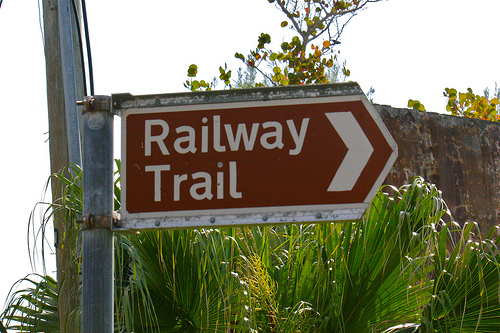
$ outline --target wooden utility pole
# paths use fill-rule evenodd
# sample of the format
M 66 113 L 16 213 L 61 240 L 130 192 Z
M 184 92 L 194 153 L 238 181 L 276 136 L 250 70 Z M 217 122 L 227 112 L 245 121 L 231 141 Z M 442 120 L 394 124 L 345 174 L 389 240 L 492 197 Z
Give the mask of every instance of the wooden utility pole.
M 43 17 L 46 69 L 48 111 L 49 125 L 49 143 L 51 170 L 52 174 L 62 172 L 60 171 L 71 162 L 68 147 L 68 130 L 67 126 L 66 105 L 74 101 L 67 101 L 65 97 L 61 45 L 58 4 L 58 0 L 43 0 Z M 56 253 L 58 291 L 59 297 L 58 307 L 60 322 L 60 333 L 79 331 L 77 327 L 70 327 L 80 302 L 78 291 L 79 287 L 76 234 L 77 231 L 74 220 L 69 219 L 61 212 L 57 212 L 53 218 L 54 222 Z M 83 72 L 78 65 L 73 67 L 76 75 L 75 83 L 77 94 L 83 95 L 83 84 L 82 80 Z M 62 195 L 62 185 L 54 176 L 51 182 L 53 203 Z M 81 63 L 82 59 L 79 59 L 79 52 L 75 52 L 76 58 L 75 64 Z M 78 43 L 78 38 L 72 35 L 71 38 Z

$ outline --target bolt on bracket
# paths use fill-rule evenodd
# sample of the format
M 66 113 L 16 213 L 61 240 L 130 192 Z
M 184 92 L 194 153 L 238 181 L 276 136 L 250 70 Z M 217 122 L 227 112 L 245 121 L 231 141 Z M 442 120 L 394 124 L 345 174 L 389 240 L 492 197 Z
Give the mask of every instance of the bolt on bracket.
M 93 229 L 111 229 L 112 226 L 119 227 L 120 223 L 120 214 L 113 212 L 113 215 L 97 215 L 89 214 L 83 217 L 75 222 L 83 224 L 82 230 Z
M 113 112 L 111 105 L 111 96 L 99 95 L 93 96 L 85 96 L 82 101 L 77 101 L 77 105 L 83 106 L 82 113 L 93 112 L 99 112 L 106 111 Z

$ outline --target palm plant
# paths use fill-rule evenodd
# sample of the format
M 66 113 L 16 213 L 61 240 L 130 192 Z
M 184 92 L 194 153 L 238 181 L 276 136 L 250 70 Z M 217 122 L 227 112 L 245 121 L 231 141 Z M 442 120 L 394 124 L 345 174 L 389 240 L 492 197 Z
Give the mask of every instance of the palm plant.
M 395 322 L 417 321 L 425 304 L 432 298 L 432 267 L 429 263 L 439 233 L 435 227 L 444 224 L 440 218 L 448 211 L 436 187 L 417 178 L 413 183 L 395 191 L 394 197 L 380 191 L 374 200 L 365 218 L 360 223 L 279 226 L 213 230 L 194 230 L 147 232 L 131 239 L 136 253 L 130 257 L 136 268 L 141 265 L 149 294 L 161 331 L 224 331 L 228 330 L 258 332 L 365 332 L 387 328 Z
M 241 272 L 243 282 L 247 282 L 249 290 L 247 302 L 254 315 L 249 317 L 255 331 L 264 331 L 263 327 L 273 326 L 272 332 L 367 332 L 373 329 L 386 327 L 391 321 L 417 315 L 420 307 L 427 298 L 429 286 L 425 283 L 427 270 L 421 258 L 432 236 L 429 224 L 438 223 L 446 208 L 437 189 L 417 178 L 411 185 L 404 187 L 391 197 L 379 191 L 364 219 L 357 223 L 273 227 L 254 229 L 244 238 L 246 244 L 252 244 L 254 248 L 246 253 L 257 254 L 259 258 L 245 257 L 246 269 Z M 268 272 L 276 291 L 265 297 L 261 296 L 263 287 L 268 284 L 264 272 Z M 268 310 L 267 316 L 259 316 L 256 309 Z M 258 269 L 261 264 L 267 269 Z M 273 302 L 268 299 L 274 297 Z
M 356 223 L 332 223 L 235 228 L 150 231 L 137 234 L 117 234 L 115 238 L 115 285 L 116 332 L 382 332 L 500 332 L 499 278 L 500 274 L 498 244 L 492 236 L 478 242 L 470 242 L 474 223 L 458 229 L 452 222 L 444 222 L 449 212 L 437 188 L 416 177 L 412 183 L 399 188 L 385 187 L 378 192 L 363 220 Z M 33 290 L 22 290 L 15 293 L 1 318 L 8 319 L 6 328 L 36 331 L 33 319 L 38 316 L 45 325 L 48 320 L 44 311 L 24 311 L 30 306 L 20 305 L 23 298 L 36 299 L 39 310 L 45 301 L 48 310 L 57 297 L 54 289 L 45 296 L 23 296 L 33 294 Z M 79 177 L 62 180 L 66 187 L 80 196 Z M 119 172 L 115 186 L 115 209 L 119 209 Z M 66 207 L 77 213 L 81 208 L 81 198 L 75 198 L 74 204 Z M 44 332 L 57 332 L 56 326 L 44 326 Z M 50 321 L 57 321 L 57 316 L 51 316 Z

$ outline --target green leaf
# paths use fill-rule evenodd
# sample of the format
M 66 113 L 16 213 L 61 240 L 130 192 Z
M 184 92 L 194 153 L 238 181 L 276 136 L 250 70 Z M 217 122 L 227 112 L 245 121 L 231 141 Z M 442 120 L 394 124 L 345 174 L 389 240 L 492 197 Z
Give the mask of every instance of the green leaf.
M 200 82 L 196 80 L 194 80 L 193 82 L 192 80 L 191 86 L 193 91 L 198 90 L 200 87 Z
M 261 33 L 261 34 L 258 39 L 258 48 L 263 48 L 265 43 L 266 44 L 267 44 L 271 42 L 271 38 L 270 35 L 265 33 Z
M 197 74 L 197 65 L 193 64 L 189 66 L 188 71 L 188 77 L 195 77 Z
M 450 98 L 451 99 L 455 99 L 457 95 L 457 90 L 453 88 L 445 88 L 445 92 L 444 94 L 445 96 Z
M 283 21 L 282 23 L 281 21 L 281 27 L 285 27 L 289 24 L 288 23 L 287 21 Z
M 413 108 L 411 109 L 422 111 L 426 111 L 426 110 L 423 104 L 421 104 L 418 100 L 414 100 L 410 99 L 408 101 L 408 107 Z

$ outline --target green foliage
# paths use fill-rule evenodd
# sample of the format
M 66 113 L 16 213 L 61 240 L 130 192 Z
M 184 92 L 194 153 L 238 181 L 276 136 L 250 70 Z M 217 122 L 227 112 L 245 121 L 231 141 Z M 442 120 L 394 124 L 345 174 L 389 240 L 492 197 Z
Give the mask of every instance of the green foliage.
M 227 64 L 225 64 L 224 69 L 221 65 L 221 67 L 219 67 L 220 76 L 219 74 L 219 79 L 223 81 L 225 85 L 231 88 L 230 77 L 231 79 L 231 70 L 227 70 Z
M 297 35 L 287 41 L 282 42 L 278 50 L 270 48 L 271 36 L 265 32 L 258 35 L 256 49 L 250 50 L 247 56 L 237 52 L 234 57 L 242 61 L 247 71 L 252 73 L 257 72 L 264 81 L 260 82 L 252 80 L 254 87 L 327 83 L 343 80 L 350 75 L 350 71 L 344 65 L 339 76 L 338 65 L 338 54 L 335 50 L 335 46 L 345 25 L 355 14 L 370 2 L 375 2 L 379 0 L 327 1 L 315 1 L 282 0 L 278 1 L 272 1 L 281 12 L 286 15 L 287 20 L 280 22 L 281 27 L 288 27 L 295 31 Z M 211 90 L 214 86 L 203 81 L 193 80 L 197 73 L 197 65 L 191 65 L 188 70 L 189 80 L 183 85 L 192 91 Z M 231 72 L 226 67 L 219 77 L 226 87 L 231 88 Z M 313 44 L 312 42 L 324 34 L 329 36 L 320 42 Z M 248 87 L 248 80 L 246 84 L 234 83 L 235 87 L 243 86 Z M 332 29 L 337 29 L 332 35 Z M 332 76 L 332 72 L 338 74 Z
M 485 240 L 481 240 L 478 225 L 474 223 L 468 223 L 462 228 L 448 233 L 446 224 L 440 234 L 443 240 L 436 248 L 434 260 L 435 270 L 432 298 L 423 311 L 422 324 L 427 332 L 444 332 L 465 331 L 496 332 L 500 331 L 500 313 L 498 307 L 500 300 L 499 294 L 500 288 L 500 277 L 499 272 L 500 256 L 498 252 L 499 239 L 495 240 L 490 236 Z M 447 252 L 444 239 L 448 239 L 448 243 L 453 242 L 453 233 L 458 233 L 459 240 L 449 255 Z M 472 233 L 477 230 L 477 234 Z
M 204 80 L 200 80 L 200 81 L 192 79 L 197 76 L 198 70 L 198 69 L 197 65 L 193 64 L 189 66 L 188 70 L 188 74 L 187 74 L 190 79 L 186 80 L 184 84 L 184 86 L 192 91 L 197 91 L 204 90 L 208 91 L 212 90 L 214 84 L 208 83 Z
M 376 326 L 381 329 L 388 326 L 389 320 L 404 320 L 410 315 L 417 316 L 419 310 L 430 298 L 430 285 L 426 275 L 430 271 L 425 260 L 430 256 L 428 244 L 433 244 L 434 232 L 430 225 L 439 225 L 446 208 L 436 188 L 417 179 L 414 183 L 401 189 L 392 197 L 379 192 L 365 218 L 360 223 L 274 226 L 270 227 L 232 228 L 216 230 L 181 230 L 144 232 L 139 235 L 126 237 L 134 250 L 129 254 L 131 266 L 142 273 L 141 277 L 130 275 L 132 286 L 142 280 L 145 285 L 161 331 L 171 332 L 208 331 L 224 331 L 231 329 L 240 332 L 365 332 Z M 141 297 L 136 289 L 139 305 Z
M 468 223 L 463 227 L 458 227 L 452 223 L 447 223 L 442 226 L 440 231 L 435 231 L 435 242 L 432 248 L 432 255 L 428 263 L 432 269 L 433 279 L 429 281 L 432 287 L 431 296 L 419 315 L 419 323 L 410 323 L 406 327 L 398 326 L 384 332 L 492 332 L 500 332 L 500 269 L 499 239 L 492 234 L 499 232 L 497 227 L 492 229 L 487 238 L 483 240 L 477 223 Z
M 236 57 L 242 60 L 248 67 L 253 68 L 260 72 L 269 84 L 274 85 L 292 85 L 322 83 L 327 83 L 326 70 L 334 66 L 336 59 L 332 55 L 335 42 L 325 41 L 319 46 L 311 44 L 311 52 L 307 53 L 304 50 L 304 45 L 299 37 L 295 37 L 289 42 L 283 42 L 279 51 L 275 52 L 270 49 L 266 48 L 264 44 L 259 44 L 255 51 L 251 51 L 250 55 L 246 59 L 242 54 L 237 54 Z M 272 73 L 267 73 L 262 70 L 263 67 L 272 68 Z M 348 74 L 347 70 L 344 70 L 344 76 Z M 265 43 L 270 44 L 270 37 Z
M 500 91 L 495 83 L 495 89 L 492 97 L 490 99 L 490 92 L 487 87 L 484 91 L 484 96 L 475 94 L 471 88 L 468 88 L 466 93 L 459 92 L 453 88 L 445 88 L 443 94 L 447 99 L 446 110 L 455 116 L 461 116 L 471 118 L 487 120 L 496 122 L 500 121 Z M 422 111 L 426 111 L 424 106 L 420 101 L 410 99 L 408 102 L 408 107 Z
M 254 75 L 253 86 L 257 87 L 269 85 L 276 86 L 308 84 L 327 83 L 333 79 L 338 80 L 339 75 L 337 69 L 335 77 L 329 76 L 329 70 L 338 67 L 336 53 L 334 56 L 334 46 L 337 42 L 324 41 L 321 46 L 311 45 L 311 52 L 307 53 L 303 51 L 303 45 L 299 37 L 295 37 L 289 42 L 283 42 L 281 45 L 281 50 L 276 52 L 266 47 L 271 41 L 270 35 L 263 33 L 258 38 L 257 48 L 246 57 L 240 53 L 235 53 L 235 58 L 240 59 L 245 65 L 248 72 Z M 231 88 L 231 71 L 225 66 L 219 68 L 220 74 L 219 78 L 227 87 Z M 191 78 L 191 81 L 186 81 L 185 86 L 193 91 L 205 89 L 210 90 L 213 86 L 204 86 Z M 255 77 L 254 73 L 258 73 L 264 78 L 264 82 L 255 82 Z M 350 71 L 342 67 L 342 76 L 346 77 L 350 75 Z M 196 72 L 191 69 L 192 64 L 188 70 L 188 76 Z M 270 72 L 263 70 L 270 67 Z M 235 88 L 241 85 L 235 84 Z
M 161 331 L 226 331 L 230 329 L 239 332 L 362 332 L 386 330 L 395 323 L 416 323 L 404 329 L 418 328 L 418 332 L 451 331 L 462 326 L 462 332 L 473 332 L 472 323 L 481 331 L 490 332 L 500 329 L 497 315 L 500 311 L 498 278 L 500 274 L 498 244 L 489 239 L 481 247 L 470 241 L 470 226 L 461 229 L 442 221 L 448 210 L 436 187 L 416 178 L 412 183 L 399 189 L 387 188 L 391 196 L 379 191 L 362 222 L 339 224 L 333 223 L 242 228 L 160 231 L 147 232 L 128 238 L 134 250 L 129 260 L 142 274 Z M 458 232 L 461 236 L 459 243 L 452 243 Z M 472 252 L 467 250 L 467 244 L 475 244 Z
M 330 223 L 236 228 L 147 231 L 136 234 L 117 234 L 115 240 L 115 288 L 115 332 L 382 332 L 500 332 L 500 263 L 499 240 L 493 237 L 494 229 L 485 240 L 478 239 L 480 233 L 476 224 L 468 224 L 462 228 L 447 220 L 449 212 L 438 188 L 416 177 L 412 183 L 399 188 L 385 187 L 379 190 L 363 219 L 356 223 Z M 24 289 L 14 293 L 6 310 L 0 318 L 12 329 L 49 332 L 58 330 L 56 282 L 48 277 L 41 277 L 41 282 L 31 281 L 35 288 Z M 79 212 L 82 199 L 66 193 L 75 203 L 64 206 Z M 73 177 L 75 184 L 65 184 L 81 196 L 80 175 Z M 119 162 L 115 185 L 115 194 L 119 195 Z M 117 196 L 114 208 L 120 208 Z
M 408 103 L 408 107 L 413 108 L 411 109 L 422 111 L 426 111 L 425 107 L 424 106 L 420 101 L 416 100 L 409 99 Z
M 52 278 L 48 276 L 39 276 L 39 283 L 30 277 L 19 280 L 19 283 L 26 282 L 33 284 L 36 288 L 19 290 L 13 293 L 8 301 L 6 309 L 0 318 L 6 319 L 7 329 L 20 329 L 24 332 L 58 332 L 60 320 L 62 319 L 69 332 L 79 332 L 81 323 L 79 310 L 69 314 L 68 318 L 59 318 L 57 313 L 53 316 L 49 316 L 49 309 L 57 307 L 58 301 L 57 286 Z M 42 244 L 40 251 L 43 257 L 45 238 L 45 230 L 55 214 L 62 214 L 66 227 L 66 233 L 59 232 L 59 237 L 65 237 L 65 244 L 70 244 L 74 250 L 69 261 L 73 263 L 70 268 L 79 271 L 80 267 L 79 244 L 79 227 L 76 221 L 82 213 L 82 170 L 78 165 L 70 164 L 57 173 L 52 175 L 47 182 L 45 189 L 48 190 L 49 181 L 56 182 L 61 188 L 61 197 L 51 203 L 37 203 L 46 207 L 42 215 L 41 227 L 35 234 L 35 244 Z M 150 315 L 151 308 L 148 308 L 147 290 L 141 282 L 140 275 L 134 275 L 140 279 L 134 282 L 134 287 L 130 283 L 129 257 L 124 249 L 128 248 L 122 236 L 116 234 L 115 249 L 115 266 L 116 274 L 115 297 L 115 308 L 118 309 L 115 321 L 118 332 L 131 332 L 135 324 L 134 320 L 151 322 L 156 319 Z M 116 160 L 117 169 L 115 173 L 114 194 L 114 210 L 118 211 L 120 207 L 120 161 Z M 130 291 L 138 286 L 142 288 L 143 295 L 141 299 L 141 306 L 137 305 L 134 293 Z M 35 229 L 35 210 L 30 215 L 31 228 Z M 80 293 L 79 284 L 71 287 L 71 292 Z M 42 320 L 42 326 L 35 320 Z M 37 247 L 33 246 L 33 256 Z M 45 327 L 41 331 L 36 327 Z M 28 303 L 37 300 L 36 304 Z
M 140 271 L 142 276 L 131 276 L 131 285 L 141 279 L 146 286 L 157 321 L 156 325 L 161 332 L 191 332 L 206 331 L 210 332 L 225 331 L 230 323 L 235 320 L 234 314 L 237 310 L 233 297 L 240 288 L 231 273 L 235 268 L 235 264 L 237 260 L 235 245 L 229 234 L 219 230 L 174 230 L 164 231 L 143 232 L 139 235 L 126 237 L 134 251 L 130 256 L 131 260 L 130 265 L 136 267 L 136 271 Z M 155 327 L 137 321 L 134 330 L 143 331 L 148 331 Z M 136 288 L 137 304 L 141 304 L 141 300 L 144 294 L 138 293 L 143 289 Z
M 272 50 L 264 47 L 271 42 L 270 38 L 259 42 L 256 49 L 250 52 L 249 56 L 245 59 L 241 54 L 237 54 L 237 58 L 241 59 L 248 67 L 256 68 L 270 85 L 278 85 L 324 83 L 329 82 L 326 72 L 337 62 L 337 55 L 334 51 L 334 46 L 339 43 L 340 36 L 345 26 L 353 16 L 371 2 L 375 2 L 379 0 L 354 0 L 348 1 L 326 0 L 319 1 L 313 0 L 281 0 L 272 2 L 288 18 L 280 23 L 281 27 L 288 27 L 298 34 L 289 41 L 282 42 L 280 50 Z M 314 40 L 325 35 L 329 36 L 322 41 L 312 44 Z M 346 77 L 350 75 L 350 71 L 344 67 L 342 74 Z M 266 68 L 272 68 L 272 73 L 267 73 Z
M 500 115 L 497 108 L 499 104 L 499 99 L 496 97 L 490 100 L 485 96 L 478 95 L 474 94 L 471 88 L 468 88 L 466 93 L 459 92 L 453 88 L 446 88 L 443 94 L 448 99 L 446 109 L 448 111 L 453 115 L 494 121 L 500 121 Z

